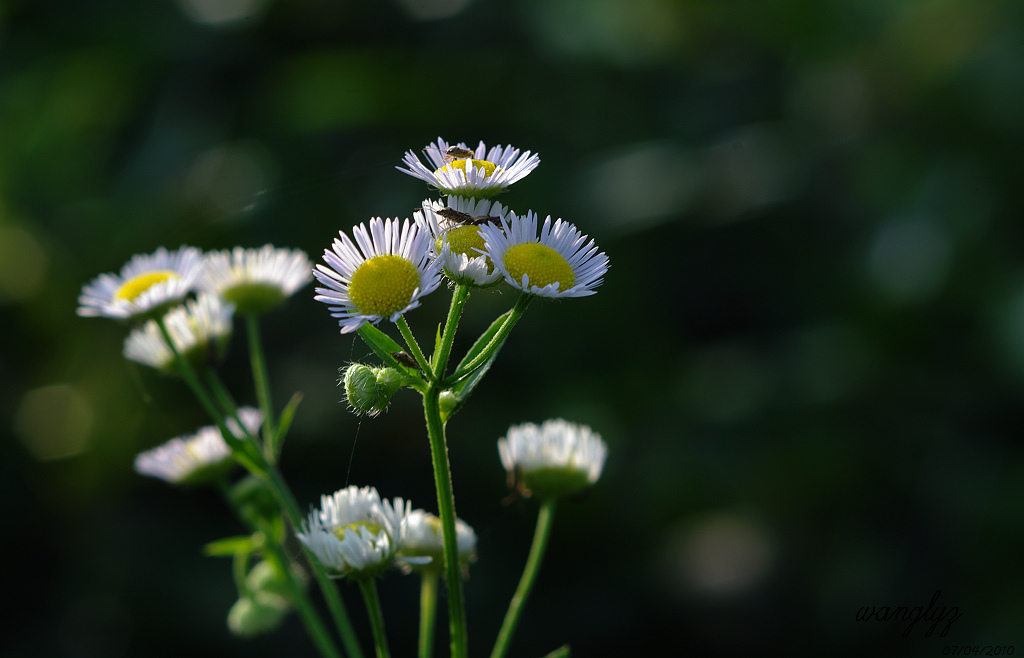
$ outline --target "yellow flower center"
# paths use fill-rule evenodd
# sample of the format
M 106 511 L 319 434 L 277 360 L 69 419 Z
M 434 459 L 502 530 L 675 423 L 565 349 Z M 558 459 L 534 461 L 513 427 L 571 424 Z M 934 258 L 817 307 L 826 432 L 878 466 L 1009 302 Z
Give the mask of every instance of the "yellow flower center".
M 548 246 L 536 243 L 524 243 L 513 246 L 506 251 L 503 262 L 512 279 L 520 285 L 524 274 L 528 275 L 529 286 L 544 287 L 556 282 L 560 292 L 572 287 L 575 282 L 575 276 L 571 267 L 563 256 Z
M 358 533 L 358 528 L 363 527 L 370 531 L 372 534 L 377 535 L 383 529 L 380 525 L 367 521 L 357 521 L 343 526 L 339 526 L 333 529 L 333 533 L 340 539 L 343 540 L 347 530 L 354 530 Z
M 353 274 L 349 286 L 349 294 L 353 303 L 361 314 L 387 317 L 404 309 L 412 299 L 413 294 L 420 284 L 419 274 L 415 265 L 399 255 L 387 254 L 374 257 L 361 264 Z
M 485 178 L 493 175 L 497 167 L 494 163 L 488 161 L 473 159 L 460 159 L 448 164 L 445 168 L 460 168 L 469 173 L 471 167 L 475 169 L 484 168 L 485 174 Z M 438 173 L 442 170 L 438 170 Z
M 484 241 L 479 232 L 479 227 L 475 226 L 461 226 L 452 229 L 446 232 L 444 238 L 448 242 L 450 250 L 454 253 L 465 254 L 471 259 L 481 255 L 476 249 L 484 250 Z
M 118 289 L 114 296 L 114 299 L 122 299 L 132 301 L 155 284 L 172 279 L 179 278 L 176 272 L 168 270 L 161 271 L 151 271 L 128 280 Z

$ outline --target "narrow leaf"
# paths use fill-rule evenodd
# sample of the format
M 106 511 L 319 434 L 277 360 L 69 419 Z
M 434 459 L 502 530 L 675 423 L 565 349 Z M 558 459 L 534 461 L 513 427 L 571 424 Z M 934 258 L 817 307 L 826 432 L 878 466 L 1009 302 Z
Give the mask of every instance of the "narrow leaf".
M 445 420 L 456 412 L 462 405 L 487 372 L 503 346 L 503 342 L 494 349 L 490 357 L 470 375 L 456 384 L 450 389 L 455 395 L 457 402 L 456 406 L 445 415 Z M 482 352 L 501 328 L 511 311 L 498 317 L 492 324 L 477 340 L 460 363 L 456 372 Z
M 497 318 L 477 340 L 470 349 L 461 361 L 456 369 L 456 372 L 482 352 L 504 324 L 511 312 L 511 309 Z
M 273 454 L 276 456 L 280 454 L 285 439 L 299 404 L 303 398 L 303 394 L 297 391 L 291 398 L 281 414 L 273 446 Z
M 208 543 L 203 548 L 203 552 L 209 556 L 231 556 L 250 553 L 254 551 L 256 547 L 251 536 L 246 535 L 226 538 Z
M 403 349 L 399 344 L 373 325 L 366 323 L 359 328 L 357 332 L 360 336 L 380 359 L 390 366 L 400 366 L 399 362 L 392 356 L 391 352 L 399 352 Z

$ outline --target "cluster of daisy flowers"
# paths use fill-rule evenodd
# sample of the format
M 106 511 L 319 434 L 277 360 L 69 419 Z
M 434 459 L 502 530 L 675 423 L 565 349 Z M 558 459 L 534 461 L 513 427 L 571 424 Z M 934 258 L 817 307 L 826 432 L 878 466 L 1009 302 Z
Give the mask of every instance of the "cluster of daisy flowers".
M 311 510 L 296 537 L 333 575 L 355 579 L 374 577 L 397 562 L 406 570 L 414 568 L 439 570 L 443 560 L 443 539 L 430 520 L 437 518 L 421 510 L 412 510 L 410 502 L 397 497 L 392 502 L 381 498 L 375 488 L 350 486 L 331 495 L 322 495 L 320 508 Z M 468 525 L 459 520 L 459 545 L 466 564 L 475 559 L 476 535 Z
M 504 282 L 526 294 L 551 298 L 580 297 L 594 294 L 608 268 L 608 256 L 571 223 L 548 216 L 542 221 L 532 209 L 521 215 L 490 199 L 530 173 L 540 162 L 538 155 L 499 145 L 488 149 L 482 141 L 474 150 L 461 143 L 452 146 L 441 138 L 423 149 L 427 165 L 412 151 L 407 152 L 399 171 L 423 180 L 447 196 L 445 200 L 427 200 L 413 213 L 413 221 L 378 217 L 352 228 L 352 239 L 342 231 L 313 273 L 319 283 L 315 299 L 328 305 L 343 334 L 355 331 L 365 323 L 378 324 L 383 318 L 393 322 L 420 304 L 423 297 L 439 287 L 442 276 L 459 285 L 487 287 Z
M 186 361 L 188 366 L 198 371 L 221 360 L 229 344 L 235 314 L 262 314 L 275 308 L 312 280 L 312 265 L 304 251 L 265 246 L 259 249 L 237 249 L 204 253 L 196 247 L 183 246 L 173 252 L 161 247 L 151 254 L 133 256 L 118 273 L 104 273 L 83 287 L 77 312 L 82 317 L 105 317 L 133 324 L 124 342 L 123 355 L 127 359 L 167 373 L 180 374 L 176 353 Z M 138 457 L 136 471 L 178 484 L 204 478 L 206 473 L 219 471 L 231 453 L 217 429 L 209 426 L 190 438 L 180 437 Z M 241 409 L 238 414 L 249 436 L 260 426 L 250 427 L 254 410 Z M 238 422 L 229 419 L 228 428 L 240 439 Z
M 322 495 L 320 508 L 312 509 L 295 537 L 334 575 L 354 579 L 376 577 L 396 562 L 404 570 L 440 570 L 444 559 L 444 543 L 440 518 L 421 509 L 411 510 L 411 503 L 400 498 L 389 501 L 381 498 L 375 488 L 350 486 L 331 495 Z M 596 483 L 602 472 L 608 448 L 599 435 L 586 426 L 553 418 L 539 425 L 527 423 L 511 427 L 506 436 L 498 440 L 499 455 L 511 481 L 515 481 L 523 494 L 555 499 L 577 494 Z M 473 528 L 460 519 L 456 519 L 456 532 L 459 560 L 465 576 L 469 564 L 476 560 L 477 538 Z
M 343 335 L 386 320 L 399 324 L 413 357 L 400 351 L 390 353 L 406 370 L 353 363 L 345 371 L 346 396 L 356 412 L 379 414 L 399 387 L 410 386 L 423 392 L 432 452 L 445 452 L 443 423 L 468 394 L 513 325 L 531 297 L 560 298 L 594 295 L 608 269 L 608 256 L 573 224 L 529 211 L 520 214 L 492 198 L 536 169 L 540 157 L 513 147 L 452 144 L 439 139 L 422 150 L 427 162 L 410 150 L 398 170 L 427 182 L 444 196 L 439 200 L 425 199 L 409 220 L 373 218 L 336 238 L 315 268 L 303 251 L 272 247 L 207 252 L 191 246 L 134 256 L 118 273 L 104 273 L 83 287 L 77 313 L 84 317 L 106 317 L 132 324 L 122 352 L 128 360 L 184 377 L 217 423 L 137 455 L 135 471 L 180 486 L 225 481 L 228 470 L 238 462 L 253 474 L 232 486 L 229 501 L 249 524 L 247 496 L 294 500 L 275 468 L 277 451 L 295 408 L 286 409 L 276 424 L 254 318 L 276 308 L 315 278 L 315 300 L 327 304 Z M 393 566 L 422 574 L 425 586 L 442 575 L 448 580 L 450 618 L 463 617 L 461 630 L 452 622 L 453 655 L 466 653 L 461 581 L 476 558 L 477 534 L 456 515 L 450 486 L 444 506 L 438 484 L 440 517 L 417 509 L 401 498 L 383 500 L 374 488 L 350 486 L 323 497 L 304 519 L 292 503 L 268 514 L 287 513 L 336 617 L 324 574 L 359 581 L 370 607 L 371 581 Z M 522 496 L 537 496 L 546 506 L 594 485 L 603 470 L 608 448 L 590 428 L 559 420 L 513 426 L 498 442 L 498 452 L 511 484 Z M 426 361 L 403 317 L 446 280 L 459 287 L 453 299 L 464 302 L 471 287 L 484 288 L 505 284 L 523 293 L 504 325 L 468 354 L 450 378 L 443 377 L 459 316 L 451 314 L 432 358 Z M 228 625 L 238 635 L 259 634 L 273 629 L 303 590 L 288 558 L 272 559 L 278 539 L 254 537 L 251 542 L 232 537 L 215 550 L 235 556 L 240 598 L 229 614 Z M 249 319 L 254 381 L 262 410 L 236 407 L 211 368 L 226 352 L 235 314 Z M 494 655 L 502 657 L 537 568 L 550 525 L 549 507 L 542 507 L 535 543 L 538 558 L 531 557 L 500 632 Z M 382 623 L 372 621 L 379 655 L 387 655 Z M 247 560 L 263 551 L 264 560 L 249 572 Z M 310 606 L 296 606 L 304 616 L 312 614 Z
M 124 357 L 166 372 L 174 370 L 174 350 L 185 356 L 195 366 L 215 361 L 222 355 L 231 334 L 233 315 L 238 314 L 261 314 L 273 309 L 311 281 L 311 264 L 306 254 L 300 250 L 280 249 L 268 244 L 260 249 L 203 252 L 195 247 L 183 246 L 172 252 L 162 247 L 152 254 L 135 256 L 117 273 L 102 274 L 82 288 L 77 314 L 84 317 L 103 317 L 136 323 L 124 344 Z M 161 322 L 170 336 L 172 345 L 168 344 L 160 326 Z

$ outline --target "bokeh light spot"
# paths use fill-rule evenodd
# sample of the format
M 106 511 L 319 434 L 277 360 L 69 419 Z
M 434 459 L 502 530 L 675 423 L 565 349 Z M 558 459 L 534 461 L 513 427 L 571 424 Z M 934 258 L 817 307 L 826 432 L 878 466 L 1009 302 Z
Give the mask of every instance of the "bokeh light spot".
M 16 433 L 23 444 L 37 460 L 46 461 L 73 456 L 84 452 L 88 446 L 88 441 L 94 418 L 91 408 L 75 388 L 66 384 L 58 384 L 30 390 L 22 399 L 15 414 L 14 424 Z

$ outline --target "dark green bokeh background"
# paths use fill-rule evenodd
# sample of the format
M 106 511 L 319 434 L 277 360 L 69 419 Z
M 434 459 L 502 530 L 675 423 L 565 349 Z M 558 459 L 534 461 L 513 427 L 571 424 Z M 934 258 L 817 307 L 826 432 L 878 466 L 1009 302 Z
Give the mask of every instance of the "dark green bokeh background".
M 537 657 L 568 641 L 578 656 L 741 655 L 772 647 L 796 655 L 937 656 L 949 644 L 1024 645 L 1024 412 L 1024 197 L 1024 4 L 1015 0 L 453 1 L 242 0 L 60 1 L 0 0 L 0 401 L 5 425 L 0 481 L 5 511 L 5 610 L 0 622 L 0 651 L 11 656 L 313 655 L 297 619 L 258 642 L 231 638 L 223 620 L 235 596 L 228 561 L 201 556 L 202 544 L 242 530 L 211 491 L 182 492 L 132 473 L 134 454 L 207 422 L 182 386 L 121 359 L 122 327 L 73 313 L 82 284 L 160 246 L 298 246 L 316 260 L 338 232 L 374 216 L 407 216 L 430 195 L 425 185 L 394 170 L 404 152 L 435 140 L 500 143 L 540 152 L 542 164 L 500 200 L 513 208 L 564 217 L 595 238 L 613 264 L 598 295 L 531 306 L 481 388 L 448 426 L 458 510 L 480 535 L 480 557 L 466 586 L 472 655 L 487 654 L 525 558 L 536 511 L 530 500 L 502 506 L 506 490 L 494 443 L 512 423 L 562 417 L 593 426 L 611 445 L 605 475 L 587 500 L 562 505 L 547 559 L 512 652 Z M 309 287 L 263 325 L 277 402 L 306 393 L 281 466 L 303 506 L 351 482 L 435 510 L 428 449 L 416 395 L 400 394 L 384 417 L 358 422 L 340 401 L 336 370 L 368 350 L 340 334 Z M 417 581 L 395 573 L 380 584 L 394 655 L 414 654 Z M 903 638 L 906 623 L 855 622 L 861 606 L 926 606 L 935 592 L 963 613 L 944 639 L 921 621 Z M 472 296 L 456 353 L 515 299 L 507 289 Z M 241 399 L 253 403 L 241 336 L 224 370 Z M 441 291 L 408 318 L 424 341 L 447 310 Z M 232 23 L 202 14 L 237 4 L 251 14 Z M 362 633 L 365 616 L 354 587 L 342 591 Z

